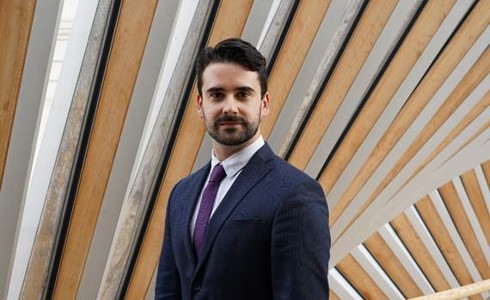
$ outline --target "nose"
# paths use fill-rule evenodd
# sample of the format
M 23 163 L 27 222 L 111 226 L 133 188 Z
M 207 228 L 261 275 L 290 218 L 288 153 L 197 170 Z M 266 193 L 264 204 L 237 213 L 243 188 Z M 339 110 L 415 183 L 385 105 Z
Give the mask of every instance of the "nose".
M 236 100 L 230 98 L 226 100 L 224 104 L 223 111 L 224 114 L 237 114 L 238 112 L 238 108 Z

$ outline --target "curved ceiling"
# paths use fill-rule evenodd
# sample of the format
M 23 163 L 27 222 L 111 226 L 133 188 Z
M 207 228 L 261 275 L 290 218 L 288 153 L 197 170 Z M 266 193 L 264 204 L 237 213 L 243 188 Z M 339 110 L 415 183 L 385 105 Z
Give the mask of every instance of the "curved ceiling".
M 0 69 L 0 182 L 1 257 L 12 257 L 0 263 L 0 293 L 7 299 L 150 299 L 162 238 L 166 201 L 173 184 L 208 161 L 211 144 L 196 113 L 193 63 L 198 49 L 229 37 L 241 37 L 254 43 L 267 58 L 272 112 L 262 123 L 262 133 L 276 153 L 321 182 L 329 206 L 332 241 L 330 272 L 331 299 L 409 299 L 447 290 L 455 292 L 476 291 L 469 299 L 485 299 L 490 296 L 490 204 L 489 81 L 490 1 L 452 0 L 380 0 L 264 1 L 242 0 L 159 1 L 153 0 L 125 1 L 95 0 L 79 2 L 73 27 L 58 32 L 62 1 L 32 0 L 20 3 L 0 2 L 0 14 L 1 52 L 5 54 Z M 57 86 L 50 101 L 44 101 L 51 63 L 56 61 L 55 41 L 65 39 L 70 34 Z

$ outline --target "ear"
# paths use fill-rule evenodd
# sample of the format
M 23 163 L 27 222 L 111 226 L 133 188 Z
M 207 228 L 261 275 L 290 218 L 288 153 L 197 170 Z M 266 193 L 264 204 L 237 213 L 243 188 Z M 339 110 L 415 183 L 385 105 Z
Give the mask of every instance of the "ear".
M 199 116 L 199 117 L 204 118 L 203 105 L 203 100 L 201 96 L 201 95 L 198 94 L 197 97 L 197 112 Z
M 270 99 L 269 92 L 266 92 L 264 95 L 263 99 L 261 101 L 261 116 L 263 117 L 268 115 L 270 111 Z

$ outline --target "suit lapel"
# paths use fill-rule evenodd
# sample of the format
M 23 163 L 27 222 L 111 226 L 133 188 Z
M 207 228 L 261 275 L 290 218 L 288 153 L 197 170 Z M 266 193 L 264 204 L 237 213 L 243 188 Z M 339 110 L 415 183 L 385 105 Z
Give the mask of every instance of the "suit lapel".
M 195 210 L 197 202 L 206 179 L 209 172 L 210 166 L 210 162 L 204 167 L 202 168 L 192 176 L 188 186 L 189 186 L 188 191 L 185 196 L 183 215 L 184 220 L 183 225 L 181 229 L 181 233 L 184 238 L 185 251 L 189 261 L 192 261 L 195 267 L 197 261 L 191 238 L 190 231 L 190 226 L 193 214 Z
M 220 204 L 211 218 L 208 226 L 204 244 L 197 266 L 196 271 L 199 269 L 209 252 L 216 237 L 223 224 L 234 209 L 243 199 L 250 190 L 271 170 L 271 166 L 266 162 L 274 156 L 272 151 L 266 143 L 253 157 L 252 157 L 228 191 Z

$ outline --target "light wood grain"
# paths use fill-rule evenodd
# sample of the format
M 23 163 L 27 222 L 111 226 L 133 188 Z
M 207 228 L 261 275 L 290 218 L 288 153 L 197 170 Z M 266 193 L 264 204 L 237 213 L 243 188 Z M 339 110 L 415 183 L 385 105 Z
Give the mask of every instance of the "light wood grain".
M 280 113 L 288 95 L 304 61 L 317 32 L 330 4 L 330 0 L 318 0 L 314 1 L 301 1 L 279 53 L 276 61 L 269 77 L 268 87 L 271 95 L 270 114 L 262 121 L 261 128 L 264 138 L 268 137 Z
M 446 290 L 450 288 L 450 286 L 431 254 L 427 249 L 405 214 L 402 214 L 393 220 L 391 224 L 396 233 L 405 245 L 420 268 L 436 291 Z
M 457 65 L 477 39 L 481 32 L 486 28 L 485 13 L 476 8 L 457 33 L 409 99 L 397 117 L 389 127 L 356 175 L 346 191 L 341 197 L 330 215 L 332 225 L 338 217 L 350 203 L 406 131 Z M 348 161 L 354 152 L 350 149 L 351 145 L 363 140 L 364 134 L 359 137 L 365 124 L 365 117 L 371 115 L 373 107 L 368 103 L 366 109 L 362 111 L 357 121 L 349 132 L 320 179 L 326 191 L 330 190 L 336 179 L 346 167 Z M 392 67 L 395 72 L 399 68 L 396 64 L 403 64 L 405 55 L 401 55 L 399 59 L 395 58 Z M 408 52 L 412 50 L 412 42 L 402 45 L 400 52 Z M 418 26 L 424 27 L 424 23 L 417 23 L 410 33 L 415 35 L 422 30 Z M 437 5 L 433 2 L 434 7 L 426 8 L 426 19 L 436 12 L 429 13 L 428 9 L 438 10 Z M 367 201 L 365 207 L 372 202 Z
M 490 291 L 490 279 L 483 281 L 463 286 L 448 290 L 433 294 L 415 298 L 409 300 L 455 300 L 462 299 L 468 296 L 474 295 L 482 292 L 486 292 Z
M 454 275 L 460 284 L 464 285 L 473 283 L 473 280 L 460 254 L 439 215 L 435 207 L 430 198 L 427 195 L 416 204 L 417 209 L 422 219 L 429 230 L 436 243 L 444 256 Z M 481 296 L 476 295 L 469 299 L 473 300 L 482 300 Z
M 479 116 L 483 113 L 490 103 L 490 92 L 487 93 L 470 111 L 456 126 L 438 146 L 434 150 L 420 165 L 406 181 L 404 185 L 399 189 L 401 189 L 424 169 L 424 167 L 432 161 L 438 155 L 457 137 Z M 464 146 L 457 151 L 454 153 L 458 153 Z
M 391 0 L 389 1 L 373 1 L 369 3 L 360 20 L 330 79 L 322 93 L 321 97 L 305 127 L 288 161 L 299 169 L 304 169 L 310 159 L 339 108 L 376 42 L 398 1 Z
M 388 185 L 393 179 L 416 154 L 428 141 L 433 135 L 470 94 L 474 89 L 486 76 L 490 67 L 490 49 L 487 49 L 459 83 L 428 123 L 413 140 L 413 142 L 403 154 L 364 204 L 353 219 L 354 221 L 365 210 Z
M 481 227 L 487 241 L 487 245 L 490 244 L 490 219 L 489 208 L 486 203 L 477 178 L 474 170 L 470 170 L 472 171 L 467 172 L 461 176 L 462 182 L 469 199 L 472 207 L 478 219 L 478 222 Z M 487 263 L 486 267 L 485 278 L 490 278 L 490 274 Z M 482 266 L 479 266 L 479 270 Z
M 369 276 L 354 258 L 351 254 L 348 254 L 343 260 L 338 263 L 336 267 L 339 271 L 349 282 L 358 292 L 364 299 L 371 299 L 388 300 L 388 297 L 384 294 L 373 280 Z
M 398 287 L 405 297 L 413 297 L 420 296 L 423 294 L 410 275 L 383 239 L 379 233 L 375 233 L 368 239 L 364 243 L 365 246 L 380 265 L 388 276 L 395 284 Z
M 15 113 L 18 100 L 21 82 L 27 51 L 36 2 L 36 0 L 27 0 L 25 1 L 0 1 L 0 52 L 2 56 L 0 60 L 0 165 L 0 189 L 2 185 L 3 177 Z
M 53 299 L 75 299 L 94 232 L 121 133 L 137 76 L 157 2 L 153 0 L 124 1 L 122 5 L 98 106 L 76 197 L 61 261 L 54 292 Z
M 451 214 L 452 220 L 458 231 L 473 261 L 481 274 L 482 278 L 490 278 L 490 270 L 484 254 L 479 244 L 467 215 L 466 214 L 453 182 L 450 182 L 439 188 L 439 192 L 444 203 L 449 213 Z

